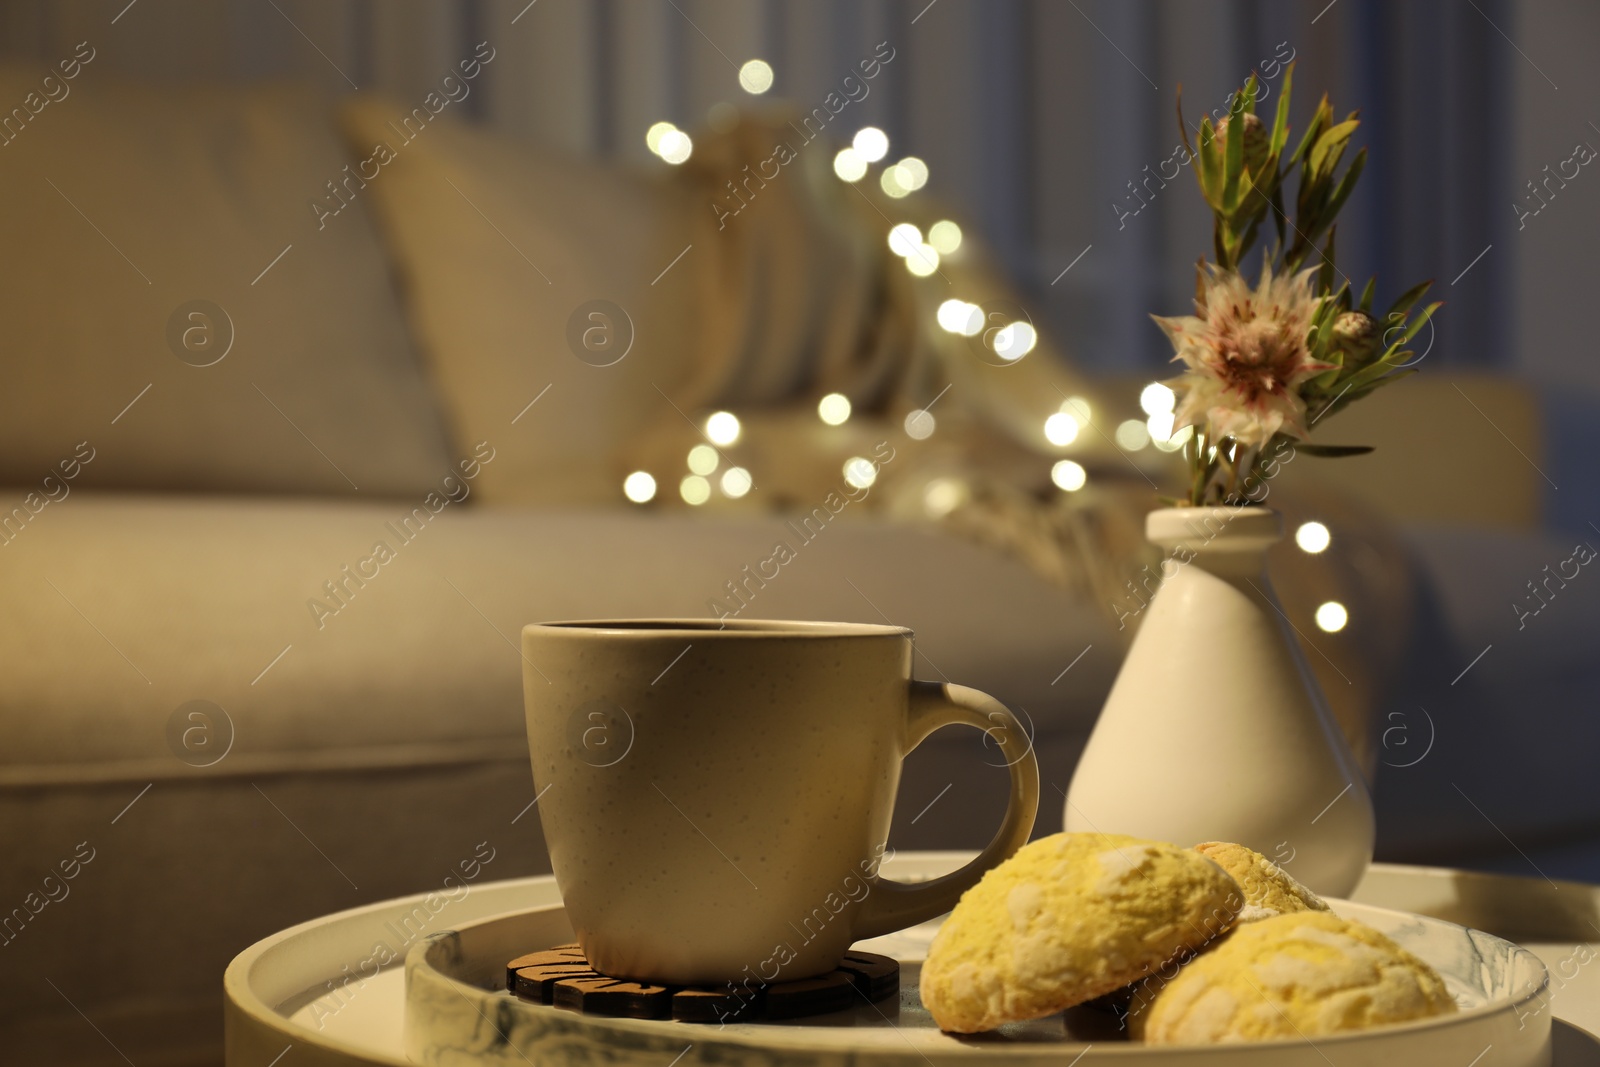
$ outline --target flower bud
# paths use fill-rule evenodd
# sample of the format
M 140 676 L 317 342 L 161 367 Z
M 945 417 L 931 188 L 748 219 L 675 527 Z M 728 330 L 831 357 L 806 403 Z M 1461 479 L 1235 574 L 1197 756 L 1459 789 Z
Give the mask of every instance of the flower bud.
M 1379 323 L 1364 311 L 1352 310 L 1340 314 L 1333 325 L 1332 345 L 1344 354 L 1344 366 L 1359 365 L 1370 360 L 1376 352 L 1380 336 Z
M 1253 113 L 1244 113 L 1244 125 L 1243 162 L 1252 175 L 1259 175 L 1266 161 L 1270 144 L 1268 132 L 1261 119 Z M 1225 154 L 1231 115 L 1220 119 L 1215 129 L 1217 148 Z

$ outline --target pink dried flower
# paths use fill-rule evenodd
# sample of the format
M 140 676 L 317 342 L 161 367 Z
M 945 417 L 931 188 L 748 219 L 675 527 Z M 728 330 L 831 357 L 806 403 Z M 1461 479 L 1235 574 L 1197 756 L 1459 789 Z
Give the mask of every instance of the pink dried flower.
M 1170 338 L 1187 371 L 1170 384 L 1182 397 L 1175 413 L 1175 429 L 1192 424 L 1215 440 L 1228 435 L 1247 448 L 1264 445 L 1278 432 L 1304 440 L 1306 406 L 1297 388 L 1306 380 L 1335 366 L 1315 359 L 1308 346 L 1309 328 L 1323 298 L 1312 294 L 1313 268 L 1291 276 L 1276 276 L 1266 266 L 1254 290 L 1238 273 L 1212 268 L 1204 280 L 1203 294 L 1196 301 L 1197 316 L 1167 318 L 1152 316 Z

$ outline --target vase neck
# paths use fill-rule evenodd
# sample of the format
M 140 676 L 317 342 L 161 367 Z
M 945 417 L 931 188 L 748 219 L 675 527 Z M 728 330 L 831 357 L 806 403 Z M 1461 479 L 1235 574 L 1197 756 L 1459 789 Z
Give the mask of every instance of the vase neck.
M 1146 537 L 1162 549 L 1167 556 L 1199 565 L 1206 570 L 1225 578 L 1251 577 L 1264 572 L 1267 550 L 1283 537 L 1282 517 L 1273 509 L 1253 507 L 1185 507 L 1161 509 L 1148 514 L 1146 524 Z

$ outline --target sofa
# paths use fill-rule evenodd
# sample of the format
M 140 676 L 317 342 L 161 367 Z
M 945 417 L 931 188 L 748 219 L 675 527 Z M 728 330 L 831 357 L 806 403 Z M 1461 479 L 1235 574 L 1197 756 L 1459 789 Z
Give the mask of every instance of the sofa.
M 705 221 L 684 208 L 682 186 L 461 130 L 426 129 L 378 171 L 361 171 L 382 103 L 337 104 L 292 86 L 184 93 L 85 80 L 69 100 L 41 112 L 2 150 L 0 240 L 14 257 L 0 300 L 8 351 L 0 365 L 0 722 L 0 1039 L 8 1062 L 199 1064 L 221 1060 L 220 976 L 229 958 L 259 937 L 319 914 L 428 887 L 487 842 L 492 878 L 548 871 L 522 731 L 518 629 L 530 620 L 639 615 L 697 617 L 786 531 L 783 514 L 753 507 L 632 505 L 620 493 L 645 422 L 678 419 L 661 400 L 691 394 L 699 367 L 690 356 L 721 293 L 688 269 L 662 270 Z M 1595 599 L 1565 594 L 1530 622 L 1550 637 L 1519 641 L 1501 601 L 1572 550 L 1569 537 L 1540 531 L 1537 499 L 1508 499 L 1487 515 L 1467 504 L 1476 477 L 1521 461 L 1478 439 L 1445 463 L 1436 444 L 1452 395 L 1440 384 L 1410 386 L 1365 428 L 1404 457 L 1377 476 L 1317 490 L 1384 528 L 1391 563 L 1354 553 L 1352 567 L 1404 575 L 1406 613 L 1389 676 L 1370 701 L 1383 851 L 1391 858 L 1496 864 L 1509 837 L 1540 855 L 1587 847 L 1600 806 L 1573 786 L 1596 732 L 1579 718 L 1596 676 L 1583 636 L 1600 621 Z M 753 603 L 760 616 L 901 622 L 916 629 L 917 673 L 991 691 L 1033 723 L 1046 800 L 1037 832 L 1060 828 L 1060 799 L 1129 636 L 1083 591 L 1044 580 L 1024 559 L 913 516 L 861 509 L 835 520 Z M 979 734 L 944 731 L 908 759 L 892 839 L 897 848 L 978 846 L 999 818 L 1007 777 Z M 609 379 L 567 345 L 571 310 L 600 295 L 629 311 L 637 348 Z M 1520 440 L 1538 436 L 1538 406 L 1516 385 L 1461 379 Z M 0 95 L 22 100 L 43 74 L 15 67 L 0 72 Z M 1136 381 L 1093 385 L 1132 411 Z M 1451 682 L 1485 644 L 1495 650 Z M 842 269 L 818 256 L 813 276 Z

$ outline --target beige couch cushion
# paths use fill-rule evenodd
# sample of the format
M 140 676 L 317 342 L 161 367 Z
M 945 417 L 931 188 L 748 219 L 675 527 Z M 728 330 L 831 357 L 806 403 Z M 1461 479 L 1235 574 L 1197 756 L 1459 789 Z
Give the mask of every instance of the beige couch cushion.
M 0 363 L 0 483 L 36 487 L 86 440 L 95 452 L 85 484 L 131 488 L 251 490 L 366 495 L 424 493 L 449 463 L 436 404 L 404 330 L 387 269 L 360 198 L 321 228 L 308 202 L 323 195 L 349 159 L 330 124 L 328 105 L 306 92 L 284 89 L 166 89 L 118 84 L 92 58 L 71 80 L 33 68 L 0 68 L 0 107 L 6 108 L 0 145 L 0 241 L 10 265 L 0 295 L 4 356 Z M 231 323 L 232 343 L 220 361 L 204 367 L 226 343 L 228 327 L 217 320 L 207 354 L 204 322 L 173 314 L 195 299 L 221 306 Z
M 1115 639 L 1101 615 L 1064 590 L 1042 584 L 1022 564 L 949 535 L 845 512 L 806 543 L 777 518 L 480 508 L 452 503 L 421 519 L 400 503 L 229 500 L 76 492 L 38 517 L 38 527 L 2 550 L 12 556 L 0 571 L 0 638 L 0 719 L 8 742 L 0 752 L 0 786 L 116 777 L 192 776 L 169 748 L 167 722 L 179 706 L 196 698 L 222 704 L 237 725 L 237 744 L 215 771 L 241 773 L 328 766 L 411 765 L 499 753 L 524 759 L 518 631 L 525 623 L 555 618 L 649 616 L 715 617 L 713 597 L 733 606 L 728 584 L 746 582 L 746 616 L 884 621 L 878 610 L 918 631 L 918 674 L 976 685 L 1028 710 L 1042 730 L 1085 731 L 1115 668 Z M 798 553 L 780 576 L 758 589 L 745 576 L 782 539 Z M 1097 647 L 1059 686 L 1050 682 L 1090 642 Z M 380 540 L 394 552 L 386 564 L 363 564 Z
M 394 154 L 367 189 L 395 256 L 414 330 L 434 370 L 461 447 L 488 438 L 501 450 L 501 458 L 482 474 L 479 487 L 486 502 L 621 503 L 622 447 L 643 419 L 658 417 L 688 370 L 695 289 L 688 269 L 665 270 L 689 243 L 689 213 L 706 207 L 689 203 L 681 187 L 631 171 L 553 157 L 528 145 L 440 118 L 407 137 L 401 104 L 359 96 L 344 108 L 344 127 L 355 154 L 368 158 L 381 143 Z M 607 300 L 627 315 L 577 316 L 577 330 L 611 331 L 605 341 L 627 355 L 614 364 L 603 350 L 580 360 L 568 333 L 583 304 Z

